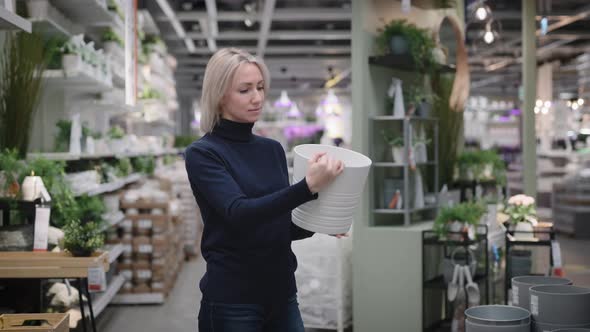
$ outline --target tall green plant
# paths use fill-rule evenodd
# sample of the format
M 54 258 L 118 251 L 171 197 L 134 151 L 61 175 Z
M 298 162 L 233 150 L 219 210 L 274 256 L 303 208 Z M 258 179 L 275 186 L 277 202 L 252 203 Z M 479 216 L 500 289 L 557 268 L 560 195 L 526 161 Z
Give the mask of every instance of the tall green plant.
M 459 149 L 462 143 L 463 129 L 463 110 L 456 110 L 451 107 L 449 101 L 453 85 L 454 77 L 447 74 L 435 73 L 431 79 L 431 85 L 432 91 L 436 98 L 433 99 L 433 115 L 439 119 L 438 141 L 439 153 L 438 151 L 439 163 L 439 181 L 440 185 L 449 184 L 453 181 L 453 175 Z
M 26 33 L 8 34 L 4 45 L 4 49 L 0 55 L 0 150 L 7 148 L 16 148 L 20 157 L 25 157 L 29 142 L 34 115 L 42 90 L 42 73 L 48 64 L 53 47 L 47 47 L 39 35 Z

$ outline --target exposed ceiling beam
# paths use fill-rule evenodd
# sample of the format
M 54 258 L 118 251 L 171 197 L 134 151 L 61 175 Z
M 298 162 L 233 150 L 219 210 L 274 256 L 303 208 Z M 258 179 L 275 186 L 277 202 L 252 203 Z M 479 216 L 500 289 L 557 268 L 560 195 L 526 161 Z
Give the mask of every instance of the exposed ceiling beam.
M 309 58 L 298 56 L 278 58 L 273 58 L 265 59 L 265 63 L 269 66 L 275 65 L 280 66 L 287 66 L 295 64 L 295 65 L 310 66 L 316 65 L 320 63 L 325 64 L 341 65 L 342 66 L 349 67 L 351 62 L 350 55 L 335 55 L 326 59 Z M 178 56 L 176 59 L 179 65 L 206 65 L 208 61 L 208 58 L 194 58 L 187 56 Z
M 267 46 L 265 53 L 268 54 L 274 54 L 276 55 L 287 54 L 350 54 L 351 51 L 350 46 Z M 211 53 L 208 48 L 200 47 L 196 47 L 194 54 L 209 54 Z M 185 49 L 172 49 L 171 52 L 176 55 L 185 55 L 189 54 Z M 255 47 L 239 47 L 251 53 L 258 52 Z
M 275 31 L 269 33 L 268 39 L 277 40 L 350 40 L 351 36 L 350 31 L 343 31 L 305 30 L 294 30 L 290 31 Z M 259 36 L 258 32 L 246 31 L 230 31 L 219 34 L 216 38 L 218 40 L 257 40 Z M 193 39 L 205 39 L 209 37 L 208 33 L 200 32 L 187 32 L 186 36 Z M 178 40 L 177 36 L 173 34 L 169 34 L 165 36 L 165 40 Z M 586 34 L 590 37 L 590 33 Z
M 260 29 L 258 41 L 257 46 L 257 56 L 262 59 L 264 58 L 266 48 L 268 41 L 269 34 L 274 12 L 276 0 L 265 0 L 264 5 L 263 12 L 261 13 L 260 22 Z
M 548 51 L 569 43 L 575 40 L 575 38 L 569 39 L 558 40 L 551 43 L 542 47 L 538 48 L 536 55 L 537 57 L 541 56 Z M 515 63 L 522 63 L 522 56 L 517 58 L 509 59 L 498 62 L 485 66 L 485 71 L 494 71 L 498 69 L 506 67 L 508 65 Z
M 207 11 L 208 33 L 207 41 L 208 47 L 211 52 L 215 52 L 217 49 L 216 41 L 215 39 L 218 34 L 217 11 L 215 0 L 205 0 L 206 8 Z
M 344 8 L 291 8 L 287 9 L 276 9 L 272 18 L 273 21 L 350 21 L 352 18 L 352 10 Z M 251 15 L 244 11 L 240 12 L 222 12 L 217 12 L 216 19 L 219 21 L 243 21 L 246 19 L 251 18 Z M 178 13 L 177 16 L 180 21 L 197 21 L 208 16 L 204 11 L 184 11 Z M 165 16 L 160 15 L 156 17 L 157 21 L 166 20 Z

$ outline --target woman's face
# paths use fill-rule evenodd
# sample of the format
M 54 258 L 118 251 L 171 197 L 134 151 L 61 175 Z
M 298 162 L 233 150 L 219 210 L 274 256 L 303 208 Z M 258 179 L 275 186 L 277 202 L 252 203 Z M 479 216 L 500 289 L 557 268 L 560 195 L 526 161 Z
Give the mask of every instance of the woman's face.
M 263 77 L 257 65 L 250 63 L 243 63 L 237 69 L 230 85 L 221 101 L 221 114 L 222 118 L 241 123 L 253 123 L 257 121 L 261 113 L 265 98 L 264 83 Z

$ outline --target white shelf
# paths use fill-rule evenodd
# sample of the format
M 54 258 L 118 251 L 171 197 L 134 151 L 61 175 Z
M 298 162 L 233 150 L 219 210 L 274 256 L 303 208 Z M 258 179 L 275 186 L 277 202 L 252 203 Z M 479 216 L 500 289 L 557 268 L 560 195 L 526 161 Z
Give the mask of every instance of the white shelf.
M 116 211 L 118 212 L 103 215 L 104 220 L 105 218 L 106 224 L 106 229 L 116 226 L 120 223 L 125 219 L 125 214 L 120 211 Z
M 113 87 L 111 83 L 98 80 L 93 76 L 84 72 L 80 72 L 75 76 L 66 76 L 63 70 L 59 69 L 54 70 L 47 70 L 43 72 L 43 77 L 47 82 L 49 84 L 53 86 L 57 85 L 69 88 L 69 89 L 74 90 L 94 92 L 103 92 L 111 90 Z
M 99 101 L 90 102 L 79 104 L 80 111 L 97 111 L 114 112 L 119 114 L 130 113 L 135 112 L 141 110 L 136 106 L 132 106 L 124 104 L 116 103 L 107 103 Z M 113 75 L 113 79 L 117 76 Z
M 165 297 L 164 293 L 146 293 L 142 294 L 120 294 L 114 297 L 113 301 L 110 303 L 117 304 L 161 304 L 165 302 Z
M 92 300 L 93 306 L 93 312 L 96 318 L 99 316 L 109 303 L 111 303 L 115 296 L 119 291 L 123 285 L 126 281 L 125 277 L 121 275 L 117 275 L 112 279 L 105 292 L 97 294 L 93 301 Z M 90 315 L 87 311 L 85 315 Z
M 157 152 L 145 151 L 147 152 L 129 152 L 116 154 L 112 153 L 94 154 L 85 154 L 75 155 L 67 153 L 47 152 L 49 153 L 27 153 L 27 159 L 39 158 L 44 158 L 50 160 L 74 161 L 76 160 L 91 159 L 114 158 L 130 158 L 144 156 L 155 156 L 153 157 L 175 154 L 181 153 L 182 149 L 172 148 L 173 149 L 168 149 Z
M 0 7 L 0 30 L 21 30 L 25 31 L 29 33 L 31 32 L 32 28 L 31 22 L 24 18 L 8 10 L 1 6 Z
M 124 251 L 124 246 L 121 244 L 116 244 L 114 245 L 105 245 L 105 246 L 104 250 L 108 251 L 109 255 L 109 264 L 112 264 Z
M 111 13 L 106 6 L 106 2 L 97 0 L 52 0 L 53 5 L 70 19 L 78 23 L 86 25 L 108 25 L 113 23 L 115 19 L 114 20 L 115 13 Z
M 80 192 L 73 193 L 76 196 L 80 196 L 85 194 L 89 196 L 94 196 L 115 191 L 116 191 L 131 183 L 136 182 L 144 178 L 144 174 L 136 173 L 128 176 L 127 177 L 113 182 L 101 184 L 94 188 Z
M 375 167 L 402 167 L 409 166 L 409 165 L 404 163 L 384 162 L 376 162 L 372 165 Z M 422 163 L 416 163 L 417 166 L 428 165 L 436 165 L 436 162 L 426 162 Z
M 37 31 L 43 35 L 51 37 L 68 38 L 74 35 L 82 33 L 84 30 L 80 26 L 73 23 L 54 7 L 49 4 L 46 12 L 40 13 L 35 13 L 36 16 L 31 17 L 30 19 L 33 31 Z

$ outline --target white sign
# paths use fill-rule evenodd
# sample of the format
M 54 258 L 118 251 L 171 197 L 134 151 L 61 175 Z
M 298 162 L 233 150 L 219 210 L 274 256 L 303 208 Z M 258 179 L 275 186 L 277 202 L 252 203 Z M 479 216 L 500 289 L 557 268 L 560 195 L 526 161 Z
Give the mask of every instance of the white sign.
M 50 214 L 50 208 L 48 207 L 37 206 L 35 215 L 34 238 L 34 251 L 47 251 L 48 241 L 48 237 Z

